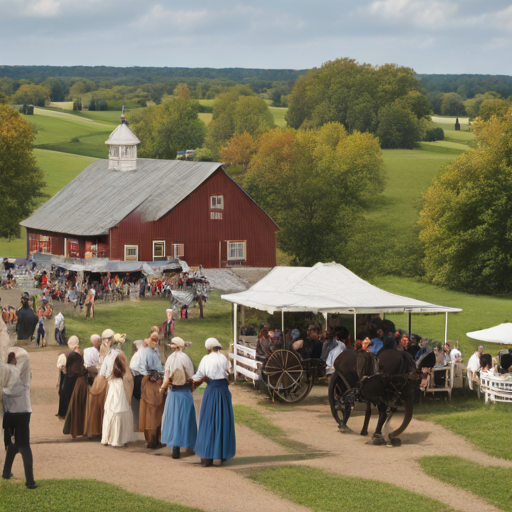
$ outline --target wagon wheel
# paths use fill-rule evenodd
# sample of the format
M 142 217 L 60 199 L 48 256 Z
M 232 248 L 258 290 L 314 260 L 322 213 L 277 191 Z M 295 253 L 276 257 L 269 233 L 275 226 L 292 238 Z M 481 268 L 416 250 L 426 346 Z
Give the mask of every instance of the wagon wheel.
M 347 390 L 347 386 L 343 381 L 340 376 L 335 373 L 331 377 L 329 383 L 328 393 L 331 412 L 334 418 L 338 425 L 343 421 L 343 415 L 345 410 L 345 406 L 343 400 L 343 395 Z
M 281 349 L 274 352 L 269 356 L 264 365 L 262 371 L 262 376 L 270 395 L 275 397 L 282 402 L 295 403 L 305 398 L 309 393 L 313 384 L 312 376 L 306 372 L 299 357 L 294 353 L 287 350 Z

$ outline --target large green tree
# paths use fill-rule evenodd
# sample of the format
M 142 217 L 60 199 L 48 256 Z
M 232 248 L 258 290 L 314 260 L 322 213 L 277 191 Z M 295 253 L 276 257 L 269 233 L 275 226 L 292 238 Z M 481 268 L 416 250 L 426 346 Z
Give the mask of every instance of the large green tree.
M 275 127 L 273 116 L 264 100 L 255 95 L 253 91 L 247 86 L 236 86 L 217 96 L 213 110 L 212 120 L 208 128 L 207 145 L 209 149 L 218 154 L 222 147 L 226 146 L 231 138 L 242 134 L 246 132 L 252 135 L 259 135 L 265 131 Z
M 447 116 L 462 116 L 466 114 L 464 103 L 462 98 L 459 94 L 455 93 L 447 93 L 443 95 L 441 106 L 441 114 Z
M 65 101 L 65 97 L 68 90 L 66 85 L 64 81 L 53 77 L 49 77 L 41 84 L 50 90 L 50 97 L 51 101 L 56 102 L 61 102 Z
M 487 122 L 474 123 L 478 146 L 458 157 L 433 183 L 424 196 L 424 205 L 420 218 L 420 237 L 425 249 L 424 264 L 427 278 L 433 283 L 455 289 L 478 293 L 499 293 L 512 291 L 512 109 L 502 118 L 493 117 Z
M 205 138 L 206 127 L 202 121 L 198 118 L 199 106 L 196 101 L 183 98 L 175 98 L 160 105 L 136 112 L 132 117 L 132 128 L 141 141 L 138 154 L 143 157 L 162 159 L 175 159 L 179 150 L 195 149 L 202 146 Z
M 7 105 L 0 105 L 0 198 L 0 237 L 6 237 L 10 238 L 19 236 L 20 232 L 19 222 L 29 216 L 35 208 L 43 194 L 42 190 L 45 185 L 44 181 L 43 172 L 37 165 L 33 152 L 34 133 L 29 123 L 14 109 Z
M 418 121 L 415 115 L 408 109 L 395 103 L 380 110 L 379 117 L 379 124 L 377 134 L 380 140 L 382 148 L 395 149 L 403 148 L 404 149 L 412 149 L 416 141 L 420 139 L 420 135 Z
M 50 100 L 50 89 L 41 85 L 25 84 L 20 86 L 18 90 L 12 95 L 11 101 L 15 104 L 32 104 L 37 106 L 44 107 L 46 103 Z
M 388 64 L 381 66 L 372 66 L 368 64 L 359 64 L 353 59 L 344 58 L 327 62 L 320 68 L 311 69 L 305 76 L 299 77 L 288 99 L 289 108 L 286 118 L 289 125 L 294 128 L 318 127 L 328 122 L 339 122 L 349 131 L 368 131 L 375 134 L 377 128 L 378 114 L 381 109 L 412 93 L 419 95 L 409 98 L 411 104 L 421 106 L 428 105 L 428 101 L 421 91 L 415 72 L 409 68 Z
M 267 211 L 280 227 L 279 239 L 281 248 L 294 257 L 296 264 L 311 265 L 319 261 L 327 261 L 339 258 L 340 252 L 346 241 L 347 230 L 354 221 L 363 214 L 364 206 L 378 197 L 384 188 L 385 174 L 381 150 L 377 139 L 368 133 L 362 134 L 358 132 L 349 135 L 340 123 L 329 123 L 316 130 L 272 129 L 259 138 L 257 151 L 251 159 L 247 172 L 239 178 L 248 193 Z

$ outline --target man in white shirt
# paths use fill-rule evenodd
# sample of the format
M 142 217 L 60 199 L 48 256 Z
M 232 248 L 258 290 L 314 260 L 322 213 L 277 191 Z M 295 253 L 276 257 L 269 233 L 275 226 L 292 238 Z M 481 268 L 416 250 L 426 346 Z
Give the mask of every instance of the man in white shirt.
M 18 452 L 22 456 L 26 480 L 25 486 L 29 489 L 37 488 L 33 475 L 33 459 L 30 444 L 30 434 L 29 427 L 32 410 L 30 399 L 30 383 L 31 379 L 29 355 L 26 351 L 18 347 L 13 347 L 8 354 L 7 364 L 0 365 L 0 380 L 3 386 L 3 404 L 5 412 L 3 426 L 5 430 L 4 437 L 6 448 L 5 460 L 2 474 L 2 478 L 7 480 L 13 478 L 11 471 L 15 456 Z
M 64 343 L 65 320 L 63 315 L 61 311 L 55 316 L 54 320 L 55 324 L 55 340 L 59 345 L 63 345 Z
M 89 385 L 92 385 L 94 379 L 98 373 L 99 367 L 100 351 L 101 341 L 101 337 L 97 334 L 93 334 L 90 339 L 92 347 L 85 348 L 83 352 L 84 364 L 88 372 L 88 377 Z

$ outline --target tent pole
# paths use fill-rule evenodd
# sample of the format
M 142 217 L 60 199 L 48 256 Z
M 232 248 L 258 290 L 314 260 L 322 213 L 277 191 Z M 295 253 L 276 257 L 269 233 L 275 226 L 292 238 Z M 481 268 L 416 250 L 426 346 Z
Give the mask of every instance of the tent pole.
M 235 302 L 234 304 L 233 319 L 233 353 L 234 357 L 233 358 L 234 366 L 233 364 L 234 377 L 235 382 L 237 379 L 237 337 L 238 339 L 237 333 L 238 329 L 237 328 L 237 312 L 238 306 Z
M 409 332 L 408 335 L 410 341 L 412 329 L 412 313 L 413 312 L 409 311 L 409 315 L 408 330 Z
M 445 334 L 444 339 L 445 343 L 447 343 L 447 339 L 448 323 L 448 312 L 446 312 L 445 315 Z
M 282 327 L 282 331 L 284 337 L 284 310 L 281 310 L 281 315 Z
M 357 321 L 356 316 L 356 312 L 354 309 L 354 339 L 352 341 L 354 348 L 355 346 L 356 337 Z

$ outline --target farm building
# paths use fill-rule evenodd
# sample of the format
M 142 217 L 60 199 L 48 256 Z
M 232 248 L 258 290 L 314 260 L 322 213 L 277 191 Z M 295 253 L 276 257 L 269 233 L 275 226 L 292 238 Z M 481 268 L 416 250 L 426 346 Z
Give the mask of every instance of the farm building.
M 137 158 L 137 146 L 140 142 L 122 118 L 121 124 L 113 131 L 106 143 L 109 147 L 109 159 L 94 162 L 20 225 L 27 228 L 27 251 L 29 255 L 35 252 L 82 258 L 99 257 L 128 261 L 160 261 L 177 258 L 184 258 L 189 265 L 202 265 L 207 268 L 214 268 L 239 265 L 265 267 L 273 267 L 276 263 L 276 232 L 279 228 L 274 222 L 225 172 L 221 163 L 147 159 Z

